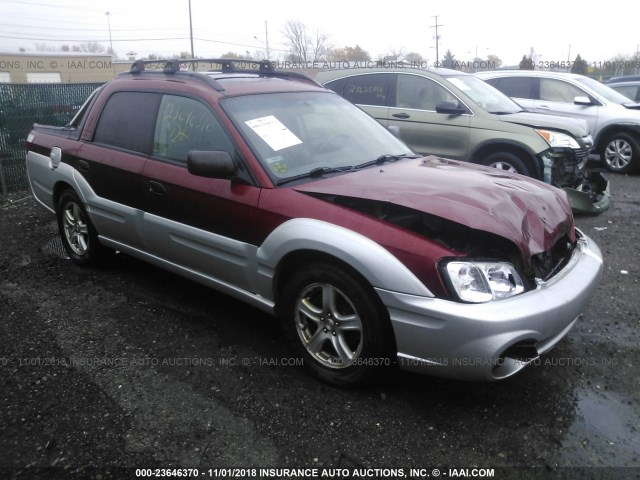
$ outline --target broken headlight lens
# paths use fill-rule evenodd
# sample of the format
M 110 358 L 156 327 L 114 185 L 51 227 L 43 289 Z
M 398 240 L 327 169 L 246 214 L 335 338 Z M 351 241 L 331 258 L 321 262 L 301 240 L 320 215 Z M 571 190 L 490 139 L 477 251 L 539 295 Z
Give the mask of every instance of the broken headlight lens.
M 574 149 L 580 149 L 579 145 L 575 138 L 566 134 L 558 132 L 548 130 L 540 129 L 534 129 L 551 147 L 566 147 Z
M 511 264 L 503 262 L 485 262 L 453 261 L 446 264 L 446 270 L 453 288 L 462 301 L 474 303 L 480 303 L 507 298 L 524 292 L 524 285 L 518 273 Z

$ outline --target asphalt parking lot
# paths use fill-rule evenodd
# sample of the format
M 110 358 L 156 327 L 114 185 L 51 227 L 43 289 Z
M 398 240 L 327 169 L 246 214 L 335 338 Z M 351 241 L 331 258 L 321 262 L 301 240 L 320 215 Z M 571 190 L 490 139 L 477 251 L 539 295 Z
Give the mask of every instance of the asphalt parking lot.
M 75 266 L 61 254 L 54 217 L 24 192 L 13 193 L 0 209 L 0 478 L 136 478 L 136 469 L 198 468 L 199 477 L 222 478 L 252 471 L 219 469 L 266 469 L 265 477 L 293 478 L 290 469 L 304 469 L 306 476 L 381 478 L 409 477 L 422 478 L 469 476 L 494 469 L 494 478 L 640 478 L 640 334 L 640 176 L 610 175 L 613 207 L 600 216 L 576 218 L 577 225 L 598 242 L 606 262 L 601 288 L 572 331 L 553 351 L 513 378 L 492 384 L 466 383 L 396 372 L 365 389 L 339 390 L 309 379 L 286 347 L 276 320 L 239 302 L 123 255 L 117 255 L 110 266 L 89 270 Z

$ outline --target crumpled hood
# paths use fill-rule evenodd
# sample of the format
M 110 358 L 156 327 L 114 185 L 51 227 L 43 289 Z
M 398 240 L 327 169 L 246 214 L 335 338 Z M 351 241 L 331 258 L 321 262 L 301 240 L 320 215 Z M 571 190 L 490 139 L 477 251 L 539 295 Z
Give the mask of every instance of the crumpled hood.
M 550 249 L 563 235 L 569 233 L 572 242 L 575 238 L 571 209 L 564 192 L 551 186 L 520 175 L 506 173 L 495 169 L 430 156 L 419 159 L 408 159 L 341 175 L 294 187 L 296 191 L 384 201 L 435 215 L 467 226 L 471 228 L 496 234 L 512 241 L 522 252 L 524 261 L 529 263 L 531 256 Z
M 588 123 L 584 120 L 567 117 L 543 114 L 532 112 L 520 112 L 517 113 L 499 116 L 500 120 L 505 122 L 518 124 L 528 126 L 535 128 L 550 129 L 557 131 L 567 131 L 575 137 L 580 138 L 584 137 L 589 134 Z

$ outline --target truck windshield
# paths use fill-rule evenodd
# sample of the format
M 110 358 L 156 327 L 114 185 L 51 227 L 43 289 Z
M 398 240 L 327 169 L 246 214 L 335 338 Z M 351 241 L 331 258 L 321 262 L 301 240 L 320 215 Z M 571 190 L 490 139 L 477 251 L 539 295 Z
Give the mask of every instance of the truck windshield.
M 408 147 L 377 122 L 352 104 L 334 93 L 310 92 L 274 93 L 232 97 L 223 100 L 221 104 L 275 183 L 282 184 L 285 179 L 295 177 L 303 178 L 305 174 L 313 171 L 337 174 L 349 172 L 349 167 L 359 165 L 385 155 L 401 156 L 413 154 Z

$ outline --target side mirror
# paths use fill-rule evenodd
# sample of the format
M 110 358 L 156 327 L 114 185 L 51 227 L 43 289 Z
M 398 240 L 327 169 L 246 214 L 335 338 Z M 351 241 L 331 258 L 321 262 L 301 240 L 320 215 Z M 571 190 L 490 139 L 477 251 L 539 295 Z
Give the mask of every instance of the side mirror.
M 438 113 L 452 115 L 461 115 L 467 112 L 467 110 L 454 103 L 450 102 L 441 102 L 436 105 L 436 112 Z
M 588 106 L 593 104 L 593 102 L 586 96 L 576 96 L 572 102 L 576 105 L 583 105 Z
M 400 128 L 397 126 L 388 126 L 387 128 L 395 137 L 400 138 Z
M 188 172 L 196 176 L 211 178 L 219 178 L 223 179 L 232 177 L 238 172 L 234 161 L 229 153 L 225 151 L 201 151 L 193 150 L 188 153 L 187 166 Z

